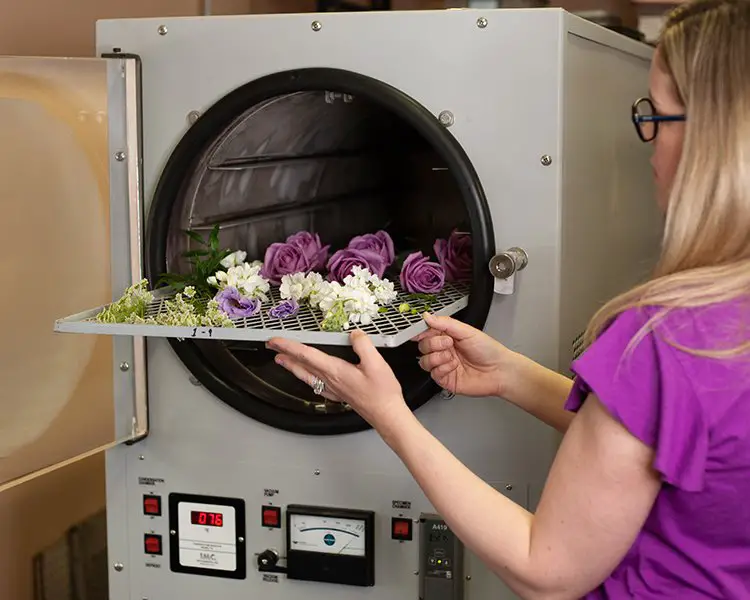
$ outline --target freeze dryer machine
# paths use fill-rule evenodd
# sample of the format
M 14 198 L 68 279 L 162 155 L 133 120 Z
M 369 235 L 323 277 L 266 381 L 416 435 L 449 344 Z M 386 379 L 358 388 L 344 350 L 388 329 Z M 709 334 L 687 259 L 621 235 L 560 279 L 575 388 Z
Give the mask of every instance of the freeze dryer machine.
M 117 298 L 131 282 L 181 268 L 180 256 L 188 247 L 184 229 L 207 232 L 219 223 L 222 244 L 247 251 L 249 259 L 262 259 L 265 246 L 302 229 L 315 231 L 336 248 L 362 232 L 386 229 L 399 241 L 420 247 L 456 228 L 472 232 L 473 277 L 457 316 L 547 366 L 566 371 L 588 318 L 602 302 L 647 274 L 658 248 L 660 222 L 653 198 L 648 146 L 638 140 L 631 121 L 631 103 L 647 93 L 651 48 L 556 9 L 511 9 L 243 16 L 102 21 L 97 26 L 97 52 L 107 64 L 110 165 L 112 275 Z M 162 331 L 133 327 L 113 336 L 117 430 L 127 442 L 106 452 L 111 600 L 206 599 L 323 600 L 370 599 L 479 600 L 513 597 L 507 588 L 455 539 L 397 458 L 349 407 L 325 403 L 276 365 L 257 333 L 240 332 L 232 339 L 212 339 L 210 329 Z M 498 398 L 470 399 L 443 394 L 418 367 L 416 345 L 393 332 L 375 331 L 417 417 L 476 473 L 522 506 L 534 509 L 559 440 L 551 430 Z M 59 332 L 112 333 L 61 314 Z M 289 330 L 285 334 L 325 344 L 314 332 Z M 353 356 L 340 339 L 325 349 L 341 356 Z M 475 510 L 467 493 L 464 509 Z

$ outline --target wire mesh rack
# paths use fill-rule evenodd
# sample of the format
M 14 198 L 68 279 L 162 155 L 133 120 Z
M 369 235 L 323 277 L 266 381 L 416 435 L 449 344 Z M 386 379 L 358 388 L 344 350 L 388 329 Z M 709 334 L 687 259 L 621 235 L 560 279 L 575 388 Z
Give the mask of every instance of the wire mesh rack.
M 55 331 L 65 333 L 93 334 L 193 339 L 205 339 L 264 342 L 274 337 L 282 337 L 308 344 L 321 345 L 350 345 L 348 331 L 339 332 L 322 330 L 323 312 L 303 304 L 295 315 L 282 319 L 271 317 L 268 313 L 268 307 L 276 305 L 281 299 L 278 288 L 272 286 L 270 301 L 255 316 L 232 319 L 235 327 L 197 327 L 154 325 L 150 324 L 100 323 L 95 318 L 106 306 L 99 307 L 58 320 L 55 324 Z M 426 329 L 420 310 L 400 312 L 399 307 L 406 302 L 412 308 L 420 309 L 425 301 L 414 301 L 412 295 L 405 291 L 396 282 L 395 287 L 398 295 L 395 301 L 369 324 L 358 327 L 367 334 L 376 347 L 398 347 Z M 429 301 L 429 313 L 444 316 L 453 315 L 468 305 L 470 283 L 447 283 L 441 292 Z M 169 293 L 159 293 L 146 309 L 146 317 L 155 317 L 164 311 L 166 302 L 174 296 Z

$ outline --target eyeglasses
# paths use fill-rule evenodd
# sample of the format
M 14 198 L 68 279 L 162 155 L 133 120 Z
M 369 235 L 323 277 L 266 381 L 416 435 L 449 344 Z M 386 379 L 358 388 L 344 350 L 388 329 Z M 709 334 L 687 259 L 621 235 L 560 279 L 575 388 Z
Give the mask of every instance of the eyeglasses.
M 650 142 L 654 140 L 658 131 L 658 126 L 660 122 L 665 122 L 686 121 L 686 115 L 657 115 L 652 99 L 645 97 L 635 101 L 632 107 L 632 119 L 637 132 L 640 138 L 644 142 Z

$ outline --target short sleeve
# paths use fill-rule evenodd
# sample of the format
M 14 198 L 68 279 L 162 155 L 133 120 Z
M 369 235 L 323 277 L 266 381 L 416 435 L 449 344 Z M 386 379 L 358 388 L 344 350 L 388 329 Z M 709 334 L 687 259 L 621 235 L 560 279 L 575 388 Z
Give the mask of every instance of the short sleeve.
M 678 350 L 659 337 L 658 332 L 649 332 L 635 344 L 630 346 L 632 340 L 649 318 L 645 310 L 631 309 L 620 314 L 589 348 L 571 365 L 576 381 L 564 408 L 573 411 L 579 410 L 588 395 L 593 393 L 614 417 L 634 436 L 653 449 L 655 453 L 654 467 L 666 483 L 687 491 L 699 491 L 703 488 L 709 441 L 708 427 L 702 408 L 676 354 Z

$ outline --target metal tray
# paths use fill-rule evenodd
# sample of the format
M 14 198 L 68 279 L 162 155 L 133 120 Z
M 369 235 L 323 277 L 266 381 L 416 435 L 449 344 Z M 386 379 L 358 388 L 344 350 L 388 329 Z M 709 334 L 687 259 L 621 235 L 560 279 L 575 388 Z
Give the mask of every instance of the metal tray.
M 233 319 L 236 327 L 195 327 L 129 324 L 101 324 L 94 319 L 106 307 L 102 306 L 57 320 L 54 327 L 55 332 L 68 333 L 151 337 L 186 339 L 203 339 L 264 342 L 274 337 L 282 337 L 313 345 L 350 345 L 349 332 L 327 332 L 320 329 L 323 313 L 303 305 L 295 316 L 284 319 L 269 318 L 266 307 L 255 316 Z M 396 283 L 398 297 L 385 313 L 380 314 L 371 324 L 359 327 L 368 334 L 375 347 L 398 347 L 426 329 L 426 325 L 421 314 L 401 313 L 397 310 L 401 303 L 408 302 L 409 295 Z M 430 304 L 430 313 L 449 317 L 468 305 L 469 283 L 448 283 Z M 165 300 L 170 299 L 171 295 L 157 293 L 147 309 L 147 316 L 156 316 L 162 310 Z M 278 288 L 272 286 L 271 293 L 272 299 L 268 306 L 273 306 L 280 300 Z

